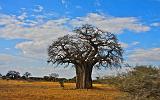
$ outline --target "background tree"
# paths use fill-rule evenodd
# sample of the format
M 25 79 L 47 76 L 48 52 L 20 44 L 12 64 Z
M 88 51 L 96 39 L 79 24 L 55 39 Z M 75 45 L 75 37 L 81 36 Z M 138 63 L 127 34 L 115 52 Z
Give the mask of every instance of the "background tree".
M 6 74 L 6 78 L 7 77 L 11 79 L 16 79 L 20 78 L 20 73 L 16 71 L 11 71 L 13 70 L 7 72 L 9 73 Z
M 42 78 L 46 81 L 51 81 L 49 76 L 45 76 Z
M 72 77 L 74 78 L 68 79 L 68 82 L 72 82 L 70 83 L 75 82 L 76 82 L 76 76 Z
M 0 72 L 0 77 L 1 79 L 2 75 Z
M 23 75 L 23 76 L 25 79 L 29 78 L 30 75 L 31 77 L 31 73 L 27 72 L 26 71 Z
M 52 80 L 56 81 L 56 79 L 60 76 L 56 73 L 53 73 L 49 74 L 49 76 Z
M 105 32 L 91 25 L 90 25 L 87 24 L 77 28 L 73 31 L 77 34 L 70 35 L 66 35 L 62 37 L 59 38 L 50 45 L 48 49 L 48 55 L 49 57 L 48 62 L 52 62 L 53 64 L 57 63 L 62 65 L 63 64 L 68 65 L 72 64 L 75 67 L 76 71 L 76 86 L 79 90 L 80 87 L 81 89 L 90 88 L 92 87 L 92 80 L 91 76 L 93 67 L 99 68 L 104 67 L 119 67 L 123 59 L 122 58 L 122 53 L 123 51 L 120 45 L 117 40 L 116 36 L 113 34 L 109 32 Z

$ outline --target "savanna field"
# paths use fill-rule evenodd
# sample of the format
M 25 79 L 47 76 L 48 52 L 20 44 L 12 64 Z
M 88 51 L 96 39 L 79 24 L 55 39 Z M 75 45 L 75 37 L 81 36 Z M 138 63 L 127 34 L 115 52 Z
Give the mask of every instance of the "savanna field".
M 61 88 L 58 82 L 29 82 L 25 81 L 7 80 L 0 80 L 0 100 L 113 100 L 119 96 L 122 95 L 122 92 L 112 86 L 101 84 L 94 84 L 94 89 L 89 89 L 83 90 L 79 89 L 75 89 L 75 84 L 73 83 L 65 83 L 64 86 L 66 87 L 62 88 Z
M 0 0 L 0 100 L 160 100 L 160 9 L 160 0 Z

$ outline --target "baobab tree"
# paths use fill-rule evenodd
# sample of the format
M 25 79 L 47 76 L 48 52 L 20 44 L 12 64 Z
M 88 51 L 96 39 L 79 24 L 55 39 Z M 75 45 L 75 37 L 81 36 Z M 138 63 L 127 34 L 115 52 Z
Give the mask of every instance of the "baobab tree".
M 76 33 L 71 35 L 66 35 L 57 39 L 49 46 L 48 51 L 48 57 L 49 55 L 48 61 L 54 64 L 56 63 L 62 65 L 72 65 L 75 67 L 76 71 L 76 88 L 81 89 L 92 88 L 92 76 L 91 78 L 93 68 L 110 67 L 120 67 L 121 63 L 123 60 L 122 56 L 123 52 L 121 45 L 118 42 L 117 37 L 113 34 L 112 33 L 103 31 L 91 25 L 86 24 L 79 27 L 75 28 L 73 32 Z

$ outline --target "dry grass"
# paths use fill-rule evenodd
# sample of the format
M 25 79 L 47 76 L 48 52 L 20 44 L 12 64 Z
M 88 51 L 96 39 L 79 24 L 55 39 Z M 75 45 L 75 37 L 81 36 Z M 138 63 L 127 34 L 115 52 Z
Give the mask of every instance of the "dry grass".
M 99 84 L 94 84 L 95 89 L 82 90 L 78 89 L 77 91 L 75 88 L 75 84 L 73 83 L 64 83 L 65 87 L 64 89 L 60 87 L 59 83 L 53 82 L 30 82 L 20 81 L 8 80 L 10 81 L 4 80 L 0 80 L 0 100 L 115 100 L 113 99 L 121 94 L 123 94 L 113 87 L 105 85 Z

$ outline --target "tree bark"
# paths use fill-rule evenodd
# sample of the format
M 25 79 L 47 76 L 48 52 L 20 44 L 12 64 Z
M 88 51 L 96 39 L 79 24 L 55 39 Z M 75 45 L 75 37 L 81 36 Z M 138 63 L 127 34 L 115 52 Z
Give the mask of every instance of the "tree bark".
M 92 78 L 91 76 L 92 72 L 92 68 L 94 67 L 90 66 L 77 66 L 76 69 L 76 88 L 79 89 L 87 89 L 92 88 Z

